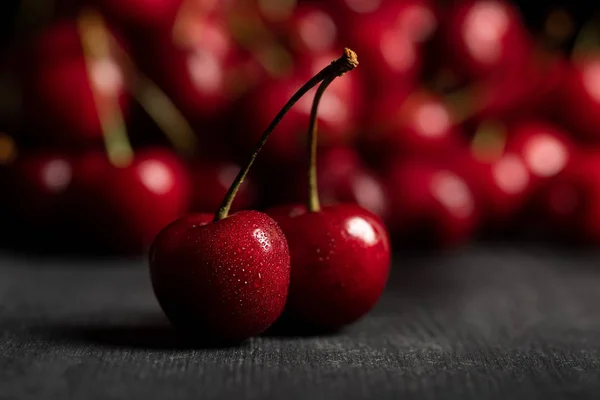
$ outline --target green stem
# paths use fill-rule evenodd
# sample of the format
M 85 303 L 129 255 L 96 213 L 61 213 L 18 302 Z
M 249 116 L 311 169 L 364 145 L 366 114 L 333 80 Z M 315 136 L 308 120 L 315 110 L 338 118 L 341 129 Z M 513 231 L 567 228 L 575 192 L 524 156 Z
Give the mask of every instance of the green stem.
M 133 159 L 134 153 L 128 135 L 124 119 L 116 96 L 104 97 L 100 94 L 91 79 L 93 63 L 97 60 L 105 59 L 110 57 L 110 48 L 108 31 L 100 14 L 90 9 L 81 11 L 78 22 L 85 62 L 90 78 L 90 85 L 101 126 L 105 146 L 109 160 L 115 167 L 123 167 L 129 165 Z
M 193 129 L 190 124 L 181 112 L 164 91 L 138 68 L 135 63 L 119 43 L 114 36 L 110 36 L 111 44 L 116 51 L 127 74 L 129 83 L 128 88 L 133 96 L 145 111 L 167 137 L 177 152 L 190 158 L 192 158 L 197 154 L 199 146 L 198 141 Z
M 240 171 L 228 191 L 214 219 L 215 222 L 227 217 L 236 194 L 254 162 L 258 154 L 268 139 L 271 133 L 283 118 L 288 111 L 293 107 L 296 102 L 315 86 L 324 80 L 333 77 L 340 76 L 356 67 L 358 64 L 356 53 L 349 49 L 345 49 L 344 54 L 318 73 L 300 88 L 284 106 L 264 132 L 245 166 Z
M 310 118 L 309 128 L 308 132 L 309 138 L 309 158 L 308 181 L 308 210 L 311 212 L 317 212 L 321 209 L 319 200 L 317 176 L 317 152 L 318 142 L 317 138 L 318 124 L 317 118 L 319 105 L 323 94 L 327 88 L 334 80 L 335 76 L 329 78 L 324 80 L 318 88 L 313 101 Z

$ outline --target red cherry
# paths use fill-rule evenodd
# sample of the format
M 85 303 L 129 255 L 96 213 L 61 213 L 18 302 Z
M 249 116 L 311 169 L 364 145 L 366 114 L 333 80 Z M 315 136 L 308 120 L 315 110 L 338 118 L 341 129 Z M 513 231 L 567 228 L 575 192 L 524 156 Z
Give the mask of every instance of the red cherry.
M 564 122 L 579 139 L 589 142 L 600 142 L 600 57 L 592 55 L 575 61 L 569 66 L 565 70 L 564 78 L 561 85 L 559 101 L 560 105 L 560 113 Z
M 391 207 L 390 228 L 401 243 L 432 243 L 447 246 L 454 245 L 464 242 L 472 236 L 477 226 L 479 217 L 478 205 L 471 189 L 463 178 L 451 169 L 438 166 L 424 161 L 411 160 L 403 163 L 398 163 L 390 168 L 386 181 Z
M 290 278 L 290 260 L 286 239 L 278 225 L 268 215 L 255 211 L 241 211 L 219 221 L 211 223 L 213 216 L 209 214 L 191 214 L 180 219 L 165 228 L 156 238 L 150 252 L 150 274 L 155 294 L 164 312 L 175 327 L 205 339 L 224 341 L 237 341 L 259 334 L 268 328 L 279 316 L 285 306 Z
M 304 206 L 283 206 L 267 211 L 281 227 L 287 238 L 289 244 L 292 263 L 290 290 L 286 311 L 303 323 L 316 327 L 331 330 L 338 329 L 355 321 L 364 315 L 374 306 L 384 290 L 387 281 L 390 265 L 390 247 L 388 235 L 382 222 L 378 217 L 357 205 L 348 205 L 325 206 L 320 212 L 308 212 Z
M 36 72 L 27 83 L 25 99 L 28 120 L 37 127 L 43 126 L 47 129 L 30 130 L 27 134 L 34 135 L 38 139 L 45 142 L 56 141 L 69 144 L 92 140 L 100 140 L 102 136 L 102 129 L 95 100 L 92 94 L 92 85 L 94 85 L 99 101 L 112 101 L 116 98 L 120 99 L 121 108 L 127 106 L 127 98 L 124 94 L 124 85 L 122 72 L 118 65 L 111 59 L 92 61 L 89 77 L 84 58 L 70 58 L 44 67 Z M 46 136 L 42 136 L 39 132 L 45 132 Z
M 240 167 L 234 163 L 226 162 L 202 162 L 191 165 L 192 189 L 192 210 L 199 212 L 207 212 L 218 208 L 239 171 Z M 248 209 L 252 207 L 255 202 L 256 192 L 253 182 L 246 178 L 237 194 L 232 206 L 232 210 Z
M 143 48 L 140 56 L 149 68 L 148 72 L 166 92 L 176 105 L 192 123 L 202 122 L 202 126 L 206 127 L 206 121 L 214 121 L 229 109 L 243 87 L 239 88 L 234 87 L 235 84 L 245 85 L 247 76 L 243 65 L 245 61 L 230 35 L 218 20 L 207 18 L 197 18 L 189 20 L 177 35 L 157 38 L 150 47 Z
M 565 60 L 541 53 L 536 53 L 531 56 L 523 67 L 510 71 L 505 70 L 501 76 L 493 75 L 475 84 L 470 95 L 468 107 L 472 108 L 472 118 L 479 122 L 491 119 L 501 119 L 507 121 L 512 121 L 534 116 L 554 118 L 556 103 L 560 96 L 559 91 L 562 84 L 565 67 Z
M 530 51 L 529 39 L 520 19 L 518 12 L 514 7 L 502 0 L 465 0 L 457 3 L 448 14 L 442 35 L 454 71 L 467 78 L 479 78 L 486 77 L 492 74 L 502 74 L 517 70 L 523 66 Z
M 536 180 L 537 186 L 556 176 L 566 168 L 577 156 L 575 146 L 572 142 L 568 133 L 557 127 L 542 121 L 531 120 L 518 122 L 511 130 L 510 137 L 507 146 L 507 150 L 515 152 L 521 156 L 532 177 Z
M 287 18 L 283 18 L 277 21 L 273 24 L 276 32 L 300 58 L 316 54 L 329 54 L 339 47 L 339 31 L 334 17 L 334 13 L 332 9 L 323 4 L 299 4 L 294 9 L 292 14 Z
M 422 10 L 424 2 L 415 1 L 410 3 L 396 2 L 385 3 L 375 11 L 367 14 L 355 16 L 360 20 L 354 20 L 346 30 L 347 36 L 346 41 L 356 47 L 358 52 L 370 60 L 364 66 L 370 83 L 369 87 L 373 93 L 378 93 L 383 89 L 404 91 L 414 85 L 418 77 L 423 59 L 421 43 L 429 34 L 429 29 L 425 26 L 431 23 L 433 30 L 435 25 L 435 17 L 423 25 L 415 24 L 407 10 Z
M 342 13 L 340 24 L 345 22 L 343 32 L 349 33 L 354 27 L 353 23 L 361 21 L 365 18 L 370 18 L 379 19 L 388 23 L 393 23 L 396 29 L 405 34 L 413 41 L 417 43 L 422 43 L 428 40 L 436 30 L 438 25 L 437 16 L 432 2 L 425 0 L 406 0 L 400 1 L 378 0 L 335 0 L 340 5 L 335 7 L 336 15 Z
M 165 312 L 174 325 L 186 332 L 221 341 L 236 341 L 258 334 L 268 328 L 280 315 L 285 305 L 290 277 L 290 256 L 285 236 L 275 221 L 267 215 L 254 211 L 244 211 L 228 216 L 234 198 L 258 154 L 278 123 L 295 103 L 313 87 L 325 80 L 329 81 L 358 65 L 357 54 L 346 48 L 344 54 L 308 81 L 290 98 L 265 131 L 244 167 L 237 175 L 214 218 L 207 214 L 194 215 L 182 218 L 164 229 L 155 240 L 150 255 L 150 270 L 155 293 Z
M 486 227 L 492 231 L 503 230 L 512 226 L 518 213 L 522 210 L 533 191 L 531 174 L 526 164 L 520 155 L 514 152 L 507 152 L 491 159 L 476 159 L 471 156 L 463 157 L 455 161 L 455 166 L 459 172 L 471 185 L 477 203 L 483 208 Z
M 388 163 L 399 157 L 416 154 L 437 159 L 464 145 L 460 135 L 457 121 L 451 110 L 443 102 L 441 98 L 425 90 L 418 90 L 405 97 L 393 91 L 387 93 L 370 104 L 367 120 L 361 139 L 362 148 L 370 160 L 379 165 Z
M 79 163 L 75 181 L 72 186 L 72 198 L 77 204 L 77 220 L 82 230 L 93 233 L 99 245 L 108 250 L 128 252 L 137 252 L 149 246 L 156 235 L 163 227 L 185 213 L 188 209 L 190 198 L 190 183 L 187 171 L 181 161 L 172 153 L 164 149 L 139 150 L 130 166 L 117 167 L 110 164 L 105 154 L 97 152 L 84 154 Z

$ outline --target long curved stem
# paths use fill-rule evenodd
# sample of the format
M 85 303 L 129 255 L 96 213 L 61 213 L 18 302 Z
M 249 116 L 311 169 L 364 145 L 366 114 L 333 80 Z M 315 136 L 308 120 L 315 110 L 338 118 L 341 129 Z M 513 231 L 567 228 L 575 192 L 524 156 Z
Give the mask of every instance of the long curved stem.
M 78 24 L 87 71 L 90 78 L 90 85 L 100 123 L 106 150 L 109 160 L 114 166 L 123 167 L 130 164 L 134 155 L 118 99 L 116 95 L 103 96 L 95 86 L 91 79 L 93 63 L 97 60 L 110 59 L 110 45 L 108 32 L 103 19 L 97 11 L 90 9 L 84 9 L 78 18 Z
M 333 76 L 324 80 L 318 88 L 313 101 L 310 118 L 309 128 L 308 132 L 309 138 L 309 157 L 308 180 L 308 210 L 311 212 L 316 212 L 320 211 L 320 204 L 318 191 L 317 172 L 317 152 L 318 142 L 317 138 L 318 124 L 317 118 L 318 114 L 318 108 L 323 94 L 329 85 L 330 85 L 337 76 Z
M 236 194 L 240 186 L 243 182 L 255 160 L 258 154 L 268 139 L 270 135 L 289 110 L 293 107 L 296 102 L 315 86 L 324 80 L 329 78 L 343 75 L 344 73 L 353 69 L 358 65 L 357 55 L 352 50 L 345 48 L 343 56 L 335 60 L 328 66 L 323 69 L 300 88 L 284 106 L 264 132 L 245 166 L 241 169 L 227 193 L 219 209 L 214 218 L 214 221 L 218 221 L 227 217 Z

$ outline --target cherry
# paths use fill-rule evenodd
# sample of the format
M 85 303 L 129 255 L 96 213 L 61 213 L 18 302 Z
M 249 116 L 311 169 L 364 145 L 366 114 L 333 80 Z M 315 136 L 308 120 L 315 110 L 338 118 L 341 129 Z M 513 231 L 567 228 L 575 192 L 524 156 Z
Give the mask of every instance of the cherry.
M 520 155 L 514 152 L 507 152 L 488 159 L 477 159 L 470 154 L 454 162 L 455 167 L 460 174 L 470 185 L 476 203 L 483 211 L 483 223 L 488 230 L 494 232 L 503 231 L 513 226 L 519 213 L 520 213 L 533 192 L 532 182 L 533 178 L 526 164 Z
M 406 10 L 424 10 L 421 1 L 406 2 L 385 2 L 373 12 L 363 15 L 359 15 L 360 23 L 352 19 L 349 27 L 346 31 L 348 36 L 347 40 L 355 46 L 360 53 L 366 54 L 370 61 L 366 67 L 366 75 L 371 83 L 370 87 L 374 93 L 378 94 L 380 89 L 397 90 L 404 91 L 414 85 L 418 77 L 423 57 L 421 43 L 431 32 L 435 27 L 435 16 L 423 18 L 423 24 L 415 22 Z
M 268 215 L 255 211 L 241 211 L 214 223 L 212 214 L 192 214 L 178 220 L 167 227 L 156 238 L 150 253 L 150 273 L 154 291 L 163 310 L 173 325 L 184 332 L 191 332 L 205 339 L 228 342 L 241 340 L 259 334 L 271 325 L 280 315 L 285 305 L 289 283 L 289 254 L 286 239 L 278 225 Z
M 567 166 L 571 162 L 577 157 L 575 146 L 572 142 L 568 133 L 557 127 L 549 123 L 537 120 L 525 120 L 519 122 L 512 127 L 510 134 L 510 138 L 507 144 L 507 151 L 513 151 L 521 156 L 533 179 L 535 179 L 535 185 L 539 186 L 561 173 Z
M 464 242 L 472 236 L 479 222 L 479 210 L 477 201 L 472 190 L 465 179 L 452 168 L 423 160 L 415 159 L 397 163 L 389 168 L 386 178 L 386 185 L 391 208 L 391 215 L 389 219 L 389 226 L 398 243 L 409 245 L 435 244 L 445 246 L 453 246 Z
M 406 97 L 399 96 L 397 92 L 391 91 L 376 99 L 370 104 L 365 124 L 366 128 L 360 138 L 363 151 L 373 163 L 380 165 L 388 163 L 399 157 L 415 154 L 437 159 L 463 145 L 459 129 L 459 125 L 453 113 L 441 98 L 425 90 L 416 90 Z
M 559 98 L 560 112 L 563 121 L 579 139 L 589 142 L 598 142 L 600 137 L 600 57 L 594 55 L 590 55 L 586 57 L 576 60 L 565 69 L 564 78 L 561 85 Z
M 113 102 L 118 101 L 122 110 L 127 108 L 128 98 L 124 93 L 124 78 L 122 70 L 116 60 L 108 54 L 92 58 L 84 57 L 81 43 L 74 22 L 55 27 L 48 37 L 42 36 L 34 54 L 35 65 L 25 71 L 24 88 L 25 120 L 29 128 L 26 132 L 38 141 L 71 144 L 102 139 L 102 125 L 99 115 L 98 108 Z
M 500 119 L 506 121 L 515 121 L 533 116 L 538 117 L 553 117 L 556 113 L 556 101 L 560 96 L 560 90 L 563 80 L 566 62 L 560 58 L 541 52 L 532 53 L 521 69 L 505 70 L 501 76 L 493 75 L 479 81 L 467 88 L 466 103 L 453 105 L 465 108 L 468 119 L 473 119 L 477 124 L 492 119 Z
M 149 66 L 147 73 L 159 84 L 191 123 L 205 128 L 209 122 L 218 122 L 225 112 L 230 109 L 234 101 L 245 88 L 254 73 L 261 73 L 258 71 L 250 72 L 244 68 L 247 59 L 236 45 L 222 23 L 212 18 L 205 17 L 187 20 L 175 36 L 160 36 L 154 40 L 151 47 L 147 46 L 140 47 L 143 64 Z
M 277 207 L 268 211 L 281 227 L 289 243 L 292 269 L 287 314 L 303 324 L 321 329 L 336 330 L 359 319 L 373 307 L 384 290 L 390 267 L 390 247 L 388 235 L 382 221 L 372 213 L 357 205 L 333 205 L 321 208 L 317 188 L 316 156 L 317 146 L 316 123 L 319 103 L 325 90 L 335 77 L 323 81 L 315 95 L 311 112 L 309 132 L 310 164 L 308 178 L 309 193 L 307 206 L 292 205 Z
M 271 24 L 277 34 L 298 57 L 302 59 L 310 55 L 318 54 L 327 56 L 337 47 L 339 39 L 339 31 L 334 16 L 334 10 L 326 5 L 322 4 L 298 4 L 288 18 L 282 18 L 275 21 Z
M 192 189 L 192 201 L 191 210 L 198 212 L 208 212 L 217 209 L 230 186 L 239 172 L 240 168 L 236 163 L 220 161 L 210 161 L 206 162 L 196 162 L 191 165 Z M 248 209 L 254 206 L 257 194 L 255 186 L 251 180 L 245 180 L 240 189 L 232 205 L 232 210 Z
M 148 247 L 158 232 L 167 224 L 184 214 L 188 209 L 190 198 L 190 183 L 187 171 L 182 162 L 171 151 L 157 148 L 138 151 L 128 166 L 114 166 L 104 153 L 94 151 L 83 154 L 78 162 L 78 170 L 71 188 L 72 192 L 70 196 L 75 203 L 79 229 L 92 234 L 96 245 L 107 250 L 131 253 L 138 252 Z
M 267 211 L 281 227 L 289 243 L 292 269 L 288 302 L 286 308 L 289 316 L 297 319 L 301 322 L 320 329 L 335 330 L 355 321 L 365 314 L 376 304 L 386 285 L 390 264 L 390 247 L 388 235 L 382 222 L 379 218 L 358 205 L 347 204 L 326 206 L 317 212 L 310 212 L 303 205 L 277 207 Z
M 279 317 L 286 303 L 290 273 L 290 259 L 286 238 L 276 222 L 266 214 L 254 211 L 241 211 L 228 216 L 236 194 L 260 151 L 275 128 L 292 106 L 315 85 L 354 68 L 357 62 L 355 53 L 347 49 L 342 56 L 312 78 L 294 94 L 264 132 L 245 167 L 241 169 L 214 217 L 208 214 L 198 214 L 186 216 L 164 228 L 153 243 L 150 254 L 150 275 L 156 296 L 163 310 L 174 326 L 191 335 L 217 341 L 238 341 L 260 333 L 269 327 Z
M 452 68 L 455 72 L 468 79 L 477 79 L 519 70 L 524 64 L 530 51 L 529 39 L 520 19 L 518 11 L 505 1 L 499 0 L 467 0 L 457 2 L 448 13 L 442 34 Z

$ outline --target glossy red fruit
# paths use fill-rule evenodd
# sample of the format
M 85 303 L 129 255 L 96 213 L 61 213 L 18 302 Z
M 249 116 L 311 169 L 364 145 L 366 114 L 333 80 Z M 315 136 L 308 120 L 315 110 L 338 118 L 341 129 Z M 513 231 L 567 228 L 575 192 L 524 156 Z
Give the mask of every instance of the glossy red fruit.
M 279 317 L 285 306 L 290 280 L 290 256 L 285 236 L 275 221 L 265 214 L 255 211 L 241 211 L 217 222 L 212 222 L 213 215 L 206 214 L 192 214 L 181 218 L 163 229 L 154 242 L 150 252 L 150 275 L 155 294 L 163 310 L 174 326 L 195 339 L 207 339 L 222 342 L 238 341 L 262 333 Z
M 577 60 L 567 67 L 561 85 L 559 101 L 561 118 L 565 125 L 571 128 L 572 133 L 578 138 L 587 142 L 600 142 L 600 57 L 591 55 L 585 58 Z
M 149 246 L 156 235 L 162 228 L 187 212 L 190 200 L 190 182 L 187 169 L 175 154 L 165 149 L 138 150 L 132 163 L 124 168 L 111 165 L 104 153 L 94 152 L 84 154 L 78 164 L 79 169 L 72 187 L 72 199 L 75 203 L 74 209 L 80 229 L 92 235 L 97 246 L 106 251 L 128 252 L 133 253 L 142 251 Z
M 498 119 L 510 121 L 533 117 L 542 118 L 555 118 L 557 101 L 560 96 L 560 88 L 562 84 L 566 63 L 563 59 L 542 53 L 537 53 L 531 55 L 523 67 L 511 71 L 505 70 L 501 76 L 493 75 L 479 82 L 471 88 L 475 89 L 471 93 L 468 107 L 472 107 L 472 117 L 479 122 L 491 119 Z
M 360 138 L 361 142 L 361 149 L 373 163 L 381 166 L 398 158 L 416 154 L 420 156 L 438 159 L 464 145 L 460 132 L 459 124 L 449 107 L 437 96 L 425 90 L 418 90 L 405 97 L 393 91 L 388 92 L 383 96 L 376 99 L 369 105 L 369 110 L 366 114 L 365 128 Z
M 538 187 L 559 174 L 576 158 L 578 153 L 575 146 L 567 132 L 558 127 L 546 122 L 537 120 L 526 120 L 518 123 L 511 129 L 510 136 L 507 146 L 507 151 L 512 151 L 521 156 L 534 181 L 534 185 Z
M 305 4 L 298 4 L 293 10 L 292 14 L 286 17 L 278 18 L 270 23 L 279 37 L 283 39 L 288 47 L 293 51 L 295 55 L 301 58 L 317 54 L 329 54 L 339 48 L 339 29 L 334 17 L 334 10 L 325 4 Z
M 427 7 L 425 2 L 417 0 L 406 2 L 385 2 L 374 11 L 363 14 L 353 14 L 347 27 L 344 31 L 346 36 L 343 41 L 352 46 L 365 59 L 370 62 L 362 64 L 370 83 L 369 88 L 371 92 L 377 94 L 382 89 L 403 91 L 414 86 L 419 75 L 423 59 L 423 55 L 421 43 L 428 38 L 435 28 L 437 23 L 433 14 Z M 425 18 L 415 17 L 417 14 Z
M 472 190 L 465 179 L 458 174 L 452 169 L 422 160 L 409 160 L 396 164 L 389 169 L 385 180 L 391 208 L 391 213 L 389 225 L 392 235 L 396 237 L 399 243 L 410 244 L 432 244 L 446 246 L 456 245 L 465 241 L 471 237 L 477 228 L 480 216 L 480 211 Z
M 390 246 L 387 231 L 378 217 L 357 205 L 330 205 L 317 212 L 308 212 L 304 206 L 284 206 L 271 209 L 267 212 L 276 220 L 287 237 L 292 264 L 290 290 L 286 311 L 299 322 L 323 329 L 332 330 L 338 329 L 357 320 L 368 312 L 376 303 L 385 288 L 390 267 Z
M 516 71 L 524 65 L 530 52 L 530 41 L 520 19 L 518 11 L 510 4 L 502 0 L 467 0 L 457 2 L 446 16 L 442 36 L 453 71 L 468 79 L 477 79 L 512 71 Z
M 116 102 L 125 108 L 128 100 L 124 94 L 124 85 L 122 72 L 114 60 L 109 59 L 95 61 L 91 67 L 89 77 L 83 58 L 72 58 L 63 61 L 48 65 L 36 72 L 26 84 L 27 88 L 25 99 L 26 110 L 29 120 L 39 127 L 44 126 L 45 130 L 30 131 L 29 134 L 44 142 L 52 141 L 69 144 L 102 139 L 102 128 L 92 90 L 92 84 L 100 102 Z M 46 132 L 44 136 L 36 132 Z
M 381 179 L 366 167 L 355 150 L 349 147 L 335 147 L 320 150 L 317 162 L 317 175 L 320 199 L 322 204 L 329 205 L 344 203 L 352 203 L 357 204 L 384 219 L 389 214 L 389 207 L 387 198 Z M 305 203 L 307 199 L 308 176 L 303 168 L 294 167 L 289 170 L 282 170 L 282 176 L 275 177 L 263 174 L 265 178 L 263 193 L 269 197 L 262 201 L 267 204 Z M 276 188 L 269 189 L 273 180 L 281 182 Z
M 191 19 L 175 34 L 158 37 L 150 46 L 142 46 L 138 50 L 148 72 L 165 91 L 190 122 L 195 123 L 201 122 L 205 128 L 207 121 L 214 121 L 232 106 L 233 102 L 256 77 L 251 77 L 260 71 L 245 67 L 249 59 L 242 54 L 223 24 L 215 19 L 203 17 Z
M 506 152 L 489 159 L 477 159 L 470 155 L 457 159 L 454 163 L 456 169 L 469 183 L 477 203 L 483 212 L 482 218 L 485 227 L 491 231 L 504 230 L 513 226 L 519 213 L 520 213 L 533 192 L 533 178 L 526 164 L 520 155 L 514 152 Z
M 434 5 L 431 1 L 425 0 L 405 0 L 401 1 L 379 0 L 335 0 L 334 3 L 340 3 L 334 9 L 340 20 L 339 24 L 345 28 L 341 31 L 347 34 L 354 28 L 356 23 L 362 19 L 367 18 L 379 19 L 383 22 L 392 24 L 400 32 L 407 35 L 414 43 L 422 43 L 430 39 L 437 28 L 438 24 L 438 19 Z
M 191 209 L 195 212 L 207 212 L 218 209 L 229 188 L 233 182 L 240 169 L 237 164 L 229 162 L 198 162 L 191 165 L 192 193 L 192 200 Z M 247 178 L 242 185 L 237 193 L 232 206 L 233 211 L 251 208 L 255 203 L 257 194 L 256 189 L 252 180 Z

